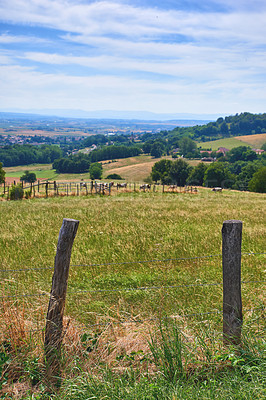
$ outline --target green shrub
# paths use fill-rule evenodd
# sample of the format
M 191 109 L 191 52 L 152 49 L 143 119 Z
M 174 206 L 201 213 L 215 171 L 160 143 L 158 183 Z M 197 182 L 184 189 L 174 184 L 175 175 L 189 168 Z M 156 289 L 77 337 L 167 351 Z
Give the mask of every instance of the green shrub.
M 21 185 L 19 184 L 17 185 L 12 185 L 12 186 L 9 192 L 9 196 L 10 200 L 21 200 L 23 198 L 24 192 L 24 191 Z
M 107 179 L 111 179 L 120 180 L 124 179 L 118 174 L 114 173 L 109 175 L 105 178 Z

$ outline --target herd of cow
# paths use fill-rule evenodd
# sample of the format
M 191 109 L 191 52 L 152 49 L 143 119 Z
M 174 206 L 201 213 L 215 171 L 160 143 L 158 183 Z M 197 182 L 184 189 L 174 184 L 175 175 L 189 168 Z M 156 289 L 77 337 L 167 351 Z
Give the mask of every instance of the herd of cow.
M 96 182 L 91 182 L 91 188 L 95 188 L 96 192 L 99 192 L 107 190 L 111 190 L 112 187 L 116 187 L 117 189 L 121 188 L 125 188 L 124 189 L 128 187 L 128 183 L 117 183 L 111 182 L 107 183 L 103 182 L 98 182 L 94 181 Z M 197 193 L 198 191 L 199 190 L 195 187 L 191 186 L 185 186 L 183 190 L 186 192 Z M 178 188 L 181 190 L 178 185 L 169 185 L 166 189 L 166 191 L 173 192 L 178 190 Z M 142 191 L 150 190 L 151 188 L 151 184 L 142 184 L 139 186 L 139 190 L 144 190 Z M 211 190 L 215 192 L 222 192 L 222 188 L 220 187 L 215 187 L 211 189 Z M 86 183 L 79 184 L 83 187 L 87 187 Z M 134 191 L 136 188 L 136 184 L 134 184 Z M 155 189 L 155 184 L 154 186 L 154 191 Z

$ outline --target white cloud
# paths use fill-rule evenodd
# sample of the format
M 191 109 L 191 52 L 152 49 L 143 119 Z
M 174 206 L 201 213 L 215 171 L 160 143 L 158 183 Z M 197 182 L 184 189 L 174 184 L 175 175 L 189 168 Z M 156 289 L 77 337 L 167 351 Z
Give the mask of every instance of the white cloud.
M 196 112 L 218 112 L 238 106 L 248 104 L 256 106 L 261 112 L 265 107 L 266 95 L 264 73 L 266 66 L 266 6 L 260 7 L 261 1 L 256 0 L 251 4 L 245 0 L 233 2 L 214 0 L 213 2 L 228 7 L 228 13 L 216 12 L 203 13 L 198 11 L 164 10 L 149 6 L 145 8 L 114 1 L 34 0 L 0 0 L 0 21 L 32 27 L 43 27 L 61 30 L 60 38 L 46 40 L 34 36 L 18 35 L 6 32 L 0 36 L 0 45 L 4 46 L 21 44 L 20 48 L 3 52 L 0 58 L 0 63 L 5 64 L 0 74 L 2 104 L 9 102 L 15 107 L 22 99 L 25 107 L 39 102 L 41 107 L 50 107 L 51 103 L 58 104 L 62 107 L 96 109 L 110 108 L 108 105 L 118 108 L 147 109 L 161 111 L 187 111 L 193 107 Z M 41 45 L 51 40 L 52 48 L 45 53 Z M 36 52 L 29 50 L 31 43 L 40 43 L 40 49 Z M 87 70 L 87 76 L 79 76 L 77 65 Z M 159 80 L 159 74 L 164 75 L 164 79 Z M 67 66 L 68 74 L 64 73 Z M 31 67 L 21 67 L 26 64 Z

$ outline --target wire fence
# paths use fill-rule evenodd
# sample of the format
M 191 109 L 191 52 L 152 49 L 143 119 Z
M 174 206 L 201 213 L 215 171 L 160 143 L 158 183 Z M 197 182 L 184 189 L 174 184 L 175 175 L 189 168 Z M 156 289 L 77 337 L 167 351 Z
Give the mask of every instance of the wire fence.
M 175 261 L 175 262 L 190 261 L 213 258 L 217 257 L 222 257 L 222 254 L 214 254 L 212 255 L 206 255 L 190 257 L 185 257 L 157 259 L 142 260 L 121 262 L 94 263 L 71 264 L 70 266 L 75 267 L 91 267 L 106 266 L 125 265 L 134 264 L 157 263 Z M 23 272 L 32 271 L 49 270 L 53 270 L 53 267 L 47 266 L 45 267 L 39 267 L 35 268 L 29 267 L 25 267 L 21 268 L 17 267 L 14 269 L 0 269 L 0 272 L 6 273 L 13 272 Z M 240 255 L 245 256 L 249 256 L 266 255 L 266 252 L 245 252 Z
M 138 286 L 99 289 L 95 288 L 80 290 L 70 290 L 66 293 L 71 296 L 77 296 L 86 294 L 117 293 L 139 291 L 160 291 L 168 292 L 175 289 L 189 288 L 222 286 L 223 282 L 194 282 L 190 283 L 169 285 Z M 81 264 L 71 264 L 72 267 L 90 267 L 138 264 L 170 262 L 178 262 L 204 260 L 214 258 L 222 257 L 222 254 L 212 254 L 210 255 L 205 255 L 189 257 L 178 257 L 158 259 L 141 260 L 121 262 L 95 263 Z M 31 293 L 19 293 L 0 296 L 1 301 L 2 300 L 41 297 L 50 296 L 50 290 Z M 5 273 L 11 273 L 15 272 L 22 273 L 34 271 L 53 270 L 52 266 L 34 268 L 30 267 L 4 269 L 0 269 L 0 272 Z M 219 314 L 223 312 L 220 310 L 214 310 L 203 312 L 185 313 L 180 310 L 178 317 L 187 318 Z M 154 320 L 154 318 L 142 319 L 130 319 L 116 322 L 121 323 L 137 323 Z M 266 280 L 242 280 L 240 284 L 262 284 L 266 283 Z M 266 252 L 243 252 L 241 256 L 256 256 L 265 255 Z M 264 306 L 260 307 L 255 307 L 244 311 L 247 312 L 257 310 L 264 310 Z M 87 327 L 106 325 L 105 323 L 87 325 Z M 42 331 L 44 328 L 30 330 L 31 332 Z

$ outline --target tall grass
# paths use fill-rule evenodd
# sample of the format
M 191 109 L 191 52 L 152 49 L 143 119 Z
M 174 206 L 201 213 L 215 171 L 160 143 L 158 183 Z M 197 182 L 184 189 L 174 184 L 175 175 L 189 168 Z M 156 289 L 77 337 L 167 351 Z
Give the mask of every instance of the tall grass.
M 220 343 L 222 322 L 220 314 L 183 315 L 220 310 L 222 306 L 222 286 L 179 286 L 193 284 L 218 283 L 222 281 L 221 257 L 179 260 L 140 262 L 150 260 L 157 260 L 221 254 L 221 226 L 225 219 L 240 219 L 244 221 L 242 252 L 265 253 L 265 215 L 262 211 L 265 204 L 265 195 L 225 191 L 220 194 L 203 189 L 197 194 L 124 193 L 109 197 L 77 197 L 24 200 L 20 202 L 0 202 L 0 266 L 2 298 L 1 313 L 1 346 L 2 380 L 6 379 L 5 387 L 14 388 L 10 392 L 28 393 L 22 398 L 40 398 L 44 396 L 42 386 L 42 332 L 38 329 L 43 329 L 51 284 L 52 270 L 59 231 L 64 217 L 81 220 L 73 248 L 69 281 L 65 324 L 68 328 L 64 341 L 64 382 L 59 398 L 161 399 L 196 398 L 237 398 L 239 385 L 245 382 L 245 398 L 261 398 L 263 390 L 262 376 L 265 371 L 265 343 L 256 339 L 265 329 L 262 311 L 244 311 L 264 305 L 264 283 L 245 283 L 242 292 L 244 315 L 244 326 L 249 328 L 248 339 L 243 347 L 245 353 L 223 352 Z M 247 281 L 265 281 L 265 254 L 242 256 L 242 280 Z M 157 331 L 156 320 L 164 321 L 170 318 L 178 324 Z M 32 297 L 19 297 L 19 294 L 39 294 L 48 295 Z M 157 287 L 150 290 L 136 290 L 138 287 Z M 24 389 L 20 386 L 19 379 L 24 385 Z

